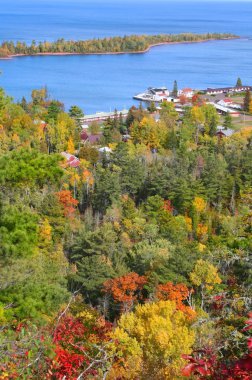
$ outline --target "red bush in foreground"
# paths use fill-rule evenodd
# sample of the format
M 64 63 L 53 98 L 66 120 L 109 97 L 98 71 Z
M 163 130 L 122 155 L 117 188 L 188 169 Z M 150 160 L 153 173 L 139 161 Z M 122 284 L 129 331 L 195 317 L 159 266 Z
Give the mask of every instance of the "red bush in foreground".
M 182 357 L 190 362 L 184 368 L 182 372 L 183 376 L 189 377 L 193 375 L 202 380 L 252 380 L 252 338 L 248 336 L 247 343 L 248 353 L 245 353 L 241 359 L 233 359 L 229 364 L 223 360 L 218 360 L 218 359 L 211 349 L 208 349 L 194 352 L 194 356 L 184 355 Z M 252 313 L 250 313 L 249 318 L 246 322 L 246 327 L 241 331 L 246 332 L 252 330 Z

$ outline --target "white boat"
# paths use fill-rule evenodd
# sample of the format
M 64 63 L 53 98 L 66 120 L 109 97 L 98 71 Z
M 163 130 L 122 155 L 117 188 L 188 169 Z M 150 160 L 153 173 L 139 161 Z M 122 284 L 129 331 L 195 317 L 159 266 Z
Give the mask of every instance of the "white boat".
M 147 91 L 136 95 L 133 97 L 134 99 L 143 101 L 152 102 L 160 102 L 167 99 L 169 96 L 169 90 L 165 87 L 151 87 L 147 89 Z

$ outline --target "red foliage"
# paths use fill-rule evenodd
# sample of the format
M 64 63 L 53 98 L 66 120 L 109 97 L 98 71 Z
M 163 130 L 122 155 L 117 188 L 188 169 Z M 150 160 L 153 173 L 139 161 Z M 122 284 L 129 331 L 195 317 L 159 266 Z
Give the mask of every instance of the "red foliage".
M 194 105 L 198 105 L 199 99 L 199 95 L 198 94 L 194 94 L 192 98 L 192 104 Z
M 75 211 L 75 209 L 79 202 L 75 199 L 72 196 L 72 195 L 71 191 L 67 190 L 63 190 L 61 191 L 56 193 L 60 203 L 62 204 L 64 208 L 64 212 L 65 216 L 72 216 Z
M 213 301 L 211 305 L 214 310 L 219 311 L 217 310 L 222 310 L 224 308 L 225 304 L 225 295 L 223 294 L 219 294 L 221 295 L 217 295 L 212 298 Z
M 81 318 L 76 318 L 71 315 L 67 315 L 61 319 L 54 332 L 53 341 L 56 347 L 54 350 L 56 355 L 53 360 L 48 359 L 50 369 L 48 373 L 48 379 L 54 378 L 59 380 L 68 379 L 76 379 L 80 373 L 86 369 L 91 362 L 92 358 L 96 356 L 97 352 L 93 342 L 98 345 L 109 340 L 109 333 L 112 328 L 111 324 L 102 319 L 99 320 L 88 326 L 85 325 Z M 85 373 L 86 377 L 88 375 L 93 376 L 97 375 L 97 368 L 93 365 L 92 368 Z
M 250 313 L 248 314 L 249 318 L 249 319 L 245 321 L 245 322 L 247 326 L 241 331 L 247 331 L 252 330 L 252 313 Z
M 249 350 L 252 351 L 252 338 L 249 338 L 247 343 L 248 347 Z
M 209 379 L 214 380 L 216 379 L 221 380 L 252 380 L 252 339 L 250 336 L 247 341 L 247 345 L 249 353 L 244 355 L 241 359 L 235 359 L 230 363 L 227 364 L 224 360 L 218 360 L 209 348 L 208 350 L 196 351 L 193 356 L 183 355 L 183 358 L 190 362 L 183 368 L 182 372 L 183 376 L 189 377 L 194 375 L 198 379 L 205 380 Z M 252 330 L 252 313 L 250 313 L 249 318 L 246 322 L 247 326 L 241 331 L 247 331 Z
M 146 284 L 147 280 L 145 276 L 140 276 L 136 273 L 133 272 L 126 275 L 113 279 L 107 280 L 104 284 L 103 292 L 104 292 L 112 295 L 113 299 L 117 302 L 122 303 L 123 310 L 128 310 L 133 305 L 134 301 L 141 298 L 141 292 L 143 288 L 144 284 Z
M 200 97 L 198 94 L 194 94 L 192 98 L 192 104 L 195 106 L 202 106 L 204 104 L 204 100 L 201 98 Z
M 76 379 L 80 370 L 82 367 L 84 361 L 87 365 L 89 363 L 85 355 L 72 352 L 70 352 L 62 348 L 57 346 L 55 350 L 56 356 L 54 359 L 54 365 L 52 369 L 54 374 L 55 374 L 57 379 L 61 380 L 66 378 L 71 379 Z
M 164 203 L 164 207 L 163 205 L 164 210 L 170 213 L 173 213 L 174 207 L 173 208 L 172 204 L 170 200 L 165 200 Z
M 86 328 L 80 320 L 76 318 L 74 318 L 70 316 L 66 316 L 62 321 L 57 327 L 54 334 L 54 340 L 53 338 L 54 343 L 62 342 L 65 344 L 73 343 L 73 341 L 79 338 L 83 338 L 85 333 L 87 330 Z
M 190 375 L 208 376 L 213 375 L 212 370 L 214 366 L 216 359 L 216 357 L 209 352 L 207 351 L 196 351 L 196 355 L 200 355 L 198 356 L 182 355 L 182 358 L 189 361 L 189 364 L 184 367 L 182 371 L 182 375 L 188 377 L 192 376 Z M 201 354 L 204 354 L 204 359 L 200 358 Z M 204 379 L 205 377 L 201 378 Z
M 180 94 L 179 100 L 182 105 L 186 104 L 187 102 L 187 98 L 183 93 L 181 96 Z

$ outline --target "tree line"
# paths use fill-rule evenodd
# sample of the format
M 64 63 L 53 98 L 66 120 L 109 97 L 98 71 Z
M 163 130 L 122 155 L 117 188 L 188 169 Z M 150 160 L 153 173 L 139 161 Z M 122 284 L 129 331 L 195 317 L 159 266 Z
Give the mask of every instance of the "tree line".
M 175 43 L 192 42 L 237 38 L 235 35 L 227 33 L 212 33 L 202 34 L 184 33 L 175 35 L 170 34 L 150 35 L 133 35 L 121 37 L 114 37 L 98 39 L 84 40 L 77 41 L 69 40 L 69 41 L 62 38 L 54 42 L 45 41 L 41 42 L 32 41 L 30 45 L 25 42 L 17 41 L 19 42 L 7 41 L 2 42 L 0 46 L 0 57 L 5 57 L 19 55 L 23 55 L 54 54 L 58 53 L 67 54 L 85 54 L 108 53 L 118 53 L 122 52 L 126 53 L 135 52 L 139 52 L 147 50 L 151 45 L 166 43 Z

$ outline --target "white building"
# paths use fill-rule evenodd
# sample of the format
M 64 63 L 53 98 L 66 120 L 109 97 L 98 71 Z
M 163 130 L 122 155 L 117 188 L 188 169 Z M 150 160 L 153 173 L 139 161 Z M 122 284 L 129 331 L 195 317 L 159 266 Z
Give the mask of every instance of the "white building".
M 194 91 L 190 88 L 185 88 L 183 89 L 178 91 L 178 96 L 184 95 L 187 98 L 192 98 L 194 94 Z

